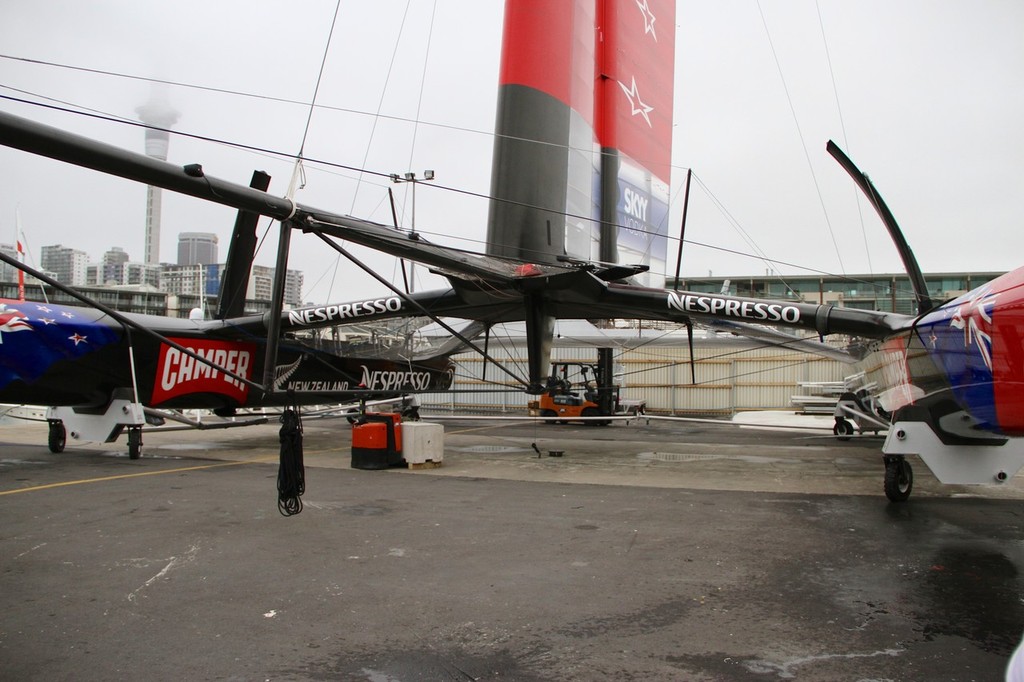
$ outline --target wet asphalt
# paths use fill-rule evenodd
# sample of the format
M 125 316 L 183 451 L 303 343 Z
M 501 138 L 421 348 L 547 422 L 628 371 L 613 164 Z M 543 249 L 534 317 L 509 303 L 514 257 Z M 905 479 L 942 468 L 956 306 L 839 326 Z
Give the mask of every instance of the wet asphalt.
M 70 446 L 60 455 L 47 451 L 44 425 L 0 427 L 0 668 L 3 679 L 42 680 L 525 680 L 998 680 L 1024 629 L 1022 481 L 981 489 L 941 486 L 917 462 L 914 497 L 906 504 L 892 505 L 882 496 L 880 440 L 840 442 L 808 432 L 768 432 L 702 424 L 619 424 L 604 428 L 448 421 L 440 469 L 365 471 L 350 468 L 350 429 L 344 421 L 305 422 L 306 491 L 302 513 L 286 518 L 278 514 L 276 494 L 278 436 L 276 424 L 229 431 L 146 433 L 142 460 L 128 460 L 124 444 Z

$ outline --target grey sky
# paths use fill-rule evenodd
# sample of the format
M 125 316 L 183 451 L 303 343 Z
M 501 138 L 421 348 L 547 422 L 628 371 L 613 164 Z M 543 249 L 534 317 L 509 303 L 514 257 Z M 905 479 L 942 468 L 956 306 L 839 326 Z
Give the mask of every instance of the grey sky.
M 1024 4 L 1012 0 L 891 2 L 680 0 L 678 8 L 672 235 L 678 234 L 684 169 L 692 166 L 699 182 L 692 189 L 687 239 L 751 254 L 736 225 L 770 258 L 830 273 L 898 272 L 900 263 L 880 223 L 823 147 L 834 138 L 874 181 L 900 222 L 926 271 L 1011 269 L 1024 262 L 1024 133 L 1019 122 L 1024 120 Z M 214 90 L 167 86 L 166 95 L 181 115 L 175 130 L 285 152 L 298 152 L 308 111 L 304 106 L 268 99 L 310 101 L 334 12 L 335 0 L 141 1 L 1 0 L 0 54 L 196 85 Z M 305 148 L 307 157 L 384 173 L 433 169 L 440 185 L 479 194 L 488 192 L 502 13 L 498 1 L 469 0 L 342 2 Z M 0 242 L 13 241 L 16 209 L 33 252 L 52 242 L 87 250 L 96 260 L 111 245 L 123 246 L 135 260 L 143 259 L 144 187 L 0 148 Z M 0 95 L 49 98 L 131 119 L 154 87 L 148 83 L 0 58 Z M 299 202 L 389 223 L 385 179 L 309 164 Z M 438 241 L 481 250 L 488 208 L 484 200 L 421 184 L 417 194 L 417 227 Z M 169 161 L 202 164 L 210 175 L 246 184 L 254 167 L 272 173 L 271 192 L 284 194 L 292 170 L 289 161 L 177 136 L 171 140 Z M 315 237 L 295 238 L 290 266 L 305 271 L 307 300 L 346 300 L 380 288 L 345 264 L 335 272 L 335 258 Z M 164 195 L 162 260 L 173 261 L 178 231 L 211 231 L 221 235 L 223 256 L 234 212 L 188 198 Z M 1 109 L 141 152 L 140 129 L 0 100 Z M 687 244 L 682 269 L 687 276 L 763 274 L 768 266 L 759 260 Z M 276 246 L 272 231 L 257 260 L 272 265 Z M 396 272 L 389 260 L 361 252 L 389 278 Z M 396 187 L 399 204 L 408 206 L 407 185 Z M 262 95 L 246 98 L 214 89 Z

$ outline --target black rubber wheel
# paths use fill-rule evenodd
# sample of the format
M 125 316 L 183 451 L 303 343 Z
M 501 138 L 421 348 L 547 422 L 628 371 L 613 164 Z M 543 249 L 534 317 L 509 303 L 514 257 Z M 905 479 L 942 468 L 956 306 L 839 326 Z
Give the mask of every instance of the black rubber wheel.
M 60 453 L 64 451 L 66 444 L 66 430 L 62 421 L 58 420 L 49 421 L 48 444 L 49 450 L 53 453 Z
M 854 426 L 849 421 L 840 418 L 836 420 L 833 429 L 833 433 L 837 436 L 837 440 L 844 441 L 850 440 L 850 438 L 854 433 Z
M 138 460 L 141 456 L 142 438 L 141 429 L 137 428 L 131 428 L 128 432 L 128 452 L 130 460 Z
M 550 424 L 554 424 L 558 422 L 553 418 L 557 417 L 557 413 L 554 410 L 546 409 L 542 411 L 541 416 L 545 418 L 545 423 Z
M 903 457 L 893 457 L 886 460 L 885 466 L 884 490 L 888 499 L 893 502 L 905 502 L 910 496 L 913 485 L 913 472 L 910 463 Z

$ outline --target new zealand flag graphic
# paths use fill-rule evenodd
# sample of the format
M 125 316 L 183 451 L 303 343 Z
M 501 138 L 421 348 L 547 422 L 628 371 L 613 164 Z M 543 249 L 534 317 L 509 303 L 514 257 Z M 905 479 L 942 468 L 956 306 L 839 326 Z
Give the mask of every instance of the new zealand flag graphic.
M 993 320 L 999 296 L 988 284 L 926 315 L 917 326 L 923 343 L 948 378 L 954 397 L 964 407 L 986 428 L 997 429 L 999 424 L 994 393 L 993 360 Z
M 21 301 L 0 300 L 0 389 L 18 379 L 31 384 L 44 374 L 55 363 L 62 360 L 79 358 L 121 339 L 122 333 L 120 326 L 104 320 L 102 313 L 88 309 Z

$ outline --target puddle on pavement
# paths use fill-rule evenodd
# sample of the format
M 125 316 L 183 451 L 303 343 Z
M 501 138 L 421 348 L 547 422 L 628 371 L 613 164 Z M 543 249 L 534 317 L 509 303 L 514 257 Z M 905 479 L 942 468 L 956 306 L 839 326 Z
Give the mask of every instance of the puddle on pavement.
M 490 454 L 497 453 L 501 454 L 508 453 L 514 453 L 527 452 L 531 451 L 530 449 L 516 446 L 488 445 L 473 445 L 475 446 L 449 447 L 448 449 L 456 451 L 474 453 L 485 453 Z
M 802 460 L 752 455 L 734 455 L 695 453 L 648 452 L 637 453 L 637 459 L 641 461 L 686 462 L 706 461 L 723 459 L 743 461 L 750 463 L 798 463 Z
M 944 548 L 937 551 L 923 575 L 915 578 L 917 585 L 915 589 L 925 610 L 914 615 L 926 640 L 931 641 L 942 636 L 955 636 L 967 639 L 986 652 L 998 655 L 1009 655 L 1020 642 L 1020 625 L 1024 620 L 1024 605 L 1021 601 L 1021 575 L 1016 565 L 1002 553 L 984 548 L 966 546 Z

